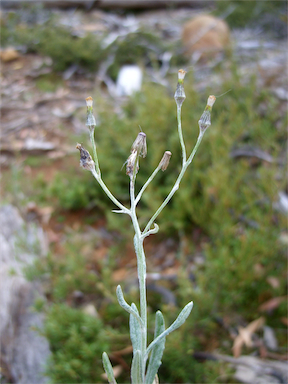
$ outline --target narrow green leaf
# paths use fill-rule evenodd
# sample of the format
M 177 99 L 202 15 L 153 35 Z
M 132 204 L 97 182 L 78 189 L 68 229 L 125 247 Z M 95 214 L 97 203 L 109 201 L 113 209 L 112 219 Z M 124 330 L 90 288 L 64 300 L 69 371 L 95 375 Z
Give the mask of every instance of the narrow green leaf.
M 106 352 L 104 352 L 102 356 L 103 363 L 104 369 L 106 373 L 108 380 L 109 384 L 117 384 L 115 378 L 114 379 L 114 374 L 113 369 L 108 356 Z
M 159 368 L 161 364 L 161 360 L 165 347 L 165 337 L 164 337 L 159 340 L 159 342 L 153 347 L 149 361 L 149 363 L 145 380 L 145 384 L 152 384 L 154 380 Z M 165 331 L 165 324 L 163 316 L 161 312 L 157 310 L 156 314 L 155 327 L 154 339 L 155 339 L 161 334 Z
M 146 352 L 147 356 L 158 342 L 163 338 L 165 337 L 173 331 L 180 327 L 186 320 L 190 313 L 193 307 L 193 303 L 192 301 L 186 305 L 180 313 L 177 318 L 172 324 L 172 325 L 163 332 L 155 339 L 153 341 L 148 347 Z
M 142 331 L 138 321 L 137 320 L 130 312 L 129 326 L 130 324 L 130 336 L 133 348 L 133 352 L 134 354 L 136 350 L 141 350 L 141 331 Z M 137 313 L 139 315 L 138 309 L 134 303 L 131 304 L 131 309 Z
M 131 376 L 132 384 L 143 384 L 142 369 L 141 362 L 142 358 L 141 360 L 142 355 L 140 350 L 136 350 L 138 351 L 135 351 L 132 362 L 131 371 Z

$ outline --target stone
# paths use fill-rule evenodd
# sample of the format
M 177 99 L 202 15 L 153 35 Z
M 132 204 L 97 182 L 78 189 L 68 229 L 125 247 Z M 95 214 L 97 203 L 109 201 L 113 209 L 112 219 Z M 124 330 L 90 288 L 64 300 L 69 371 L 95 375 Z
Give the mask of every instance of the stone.
M 16 49 L 12 47 L 8 47 L 4 49 L 0 52 L 0 57 L 3 62 L 8 62 L 13 61 L 19 58 L 20 57 L 19 53 L 15 50 Z
M 196 52 L 198 52 L 203 56 L 209 56 L 222 51 L 229 47 L 230 41 L 230 33 L 229 28 L 225 21 L 210 15 L 203 14 L 196 17 L 184 24 L 182 35 L 182 42 L 184 46 L 185 52 L 189 57 Z
M 49 380 L 43 375 L 46 361 L 50 354 L 48 342 L 35 328 L 41 329 L 43 325 L 43 315 L 32 310 L 35 298 L 41 297 L 41 287 L 36 283 L 27 282 L 23 274 L 23 267 L 27 266 L 37 257 L 43 257 L 47 251 L 47 246 L 42 228 L 31 225 L 26 225 L 17 208 L 10 205 L 0 207 L 0 242 L 1 246 L 0 259 L 0 330 L 1 364 L 3 368 L 4 380 L 19 384 L 45 384 Z

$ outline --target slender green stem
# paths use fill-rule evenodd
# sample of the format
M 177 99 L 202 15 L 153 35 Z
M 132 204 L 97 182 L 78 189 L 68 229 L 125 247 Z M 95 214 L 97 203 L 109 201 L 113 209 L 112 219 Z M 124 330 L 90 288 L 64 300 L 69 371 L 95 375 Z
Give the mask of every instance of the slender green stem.
M 181 181 L 188 166 L 190 165 L 201 142 L 204 134 L 200 132 L 197 141 L 193 150 L 187 161 L 183 164 L 181 171 L 172 189 L 166 198 L 147 224 L 143 232 L 142 233 L 142 238 L 146 235 L 150 228 L 153 223 L 158 216 L 171 199 L 172 197 L 178 189 Z
M 98 157 L 97 153 L 95 140 L 94 137 L 94 132 L 95 128 L 91 129 L 91 128 L 89 129 L 90 133 L 90 139 L 92 146 L 93 154 L 96 170 L 98 175 L 101 176 L 99 164 Z
M 159 164 L 157 167 L 151 175 L 146 182 L 142 187 L 137 196 L 135 200 L 135 205 L 137 205 L 139 201 L 140 200 L 143 193 L 146 189 L 149 184 L 154 178 L 157 174 L 161 168 L 160 169 Z
M 181 115 L 181 110 L 182 106 L 179 104 L 177 104 L 177 114 L 178 128 L 178 132 L 181 146 L 182 152 L 182 161 L 183 167 L 186 161 L 186 150 L 184 141 L 183 136 L 182 130 Z

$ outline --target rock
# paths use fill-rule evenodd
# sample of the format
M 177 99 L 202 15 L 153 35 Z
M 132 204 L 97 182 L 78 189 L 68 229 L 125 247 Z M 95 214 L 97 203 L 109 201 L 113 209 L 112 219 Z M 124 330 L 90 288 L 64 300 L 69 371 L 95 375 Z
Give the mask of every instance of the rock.
M 25 141 L 24 148 L 25 150 L 30 151 L 50 151 L 55 149 L 55 145 L 51 142 L 47 142 L 40 140 L 32 138 L 27 138 Z
M 230 40 L 230 33 L 228 25 L 222 20 L 218 18 L 208 15 L 204 14 L 196 17 L 184 24 L 182 35 L 182 40 L 186 54 L 190 56 L 194 53 L 199 52 L 203 58 L 203 56 L 209 56 L 214 54 L 225 50 L 229 46 Z
M 285 215 L 287 215 L 288 213 L 288 196 L 285 192 L 281 191 L 279 192 L 278 193 L 278 201 L 273 203 L 273 208 L 281 212 Z
M 263 359 L 252 356 L 242 356 L 238 358 L 233 358 L 229 356 L 221 355 L 217 354 L 213 354 L 212 357 L 218 359 L 216 360 L 225 361 L 231 363 L 232 367 L 236 369 L 234 376 L 237 382 L 245 383 L 250 384 L 274 384 L 287 383 L 288 378 L 287 361 L 278 361 Z
M 274 330 L 270 327 L 268 326 L 264 326 L 263 331 L 264 329 L 264 342 L 267 347 L 268 348 L 273 351 L 277 351 L 278 347 L 278 343 L 276 338 Z
M 13 61 L 19 58 L 20 56 L 18 52 L 13 47 L 9 47 L 4 49 L 0 52 L 0 57 L 3 62 L 8 62 Z
M 280 87 L 276 88 L 275 87 L 272 91 L 278 99 L 282 100 L 283 101 L 288 101 L 288 93 L 287 89 Z
M 253 356 L 242 356 L 234 361 L 238 361 L 235 366 L 236 370 L 234 378 L 242 383 L 253 384 L 274 384 L 286 383 L 288 377 L 287 372 L 287 364 L 286 362 L 267 360 L 260 359 Z
M 98 316 L 97 310 L 96 309 L 94 305 L 92 304 L 87 304 L 87 305 L 83 307 L 83 312 L 93 317 L 97 318 Z
M 0 207 L 0 242 L 1 246 L 0 261 L 0 304 L 1 363 L 3 367 L 4 379 L 19 384 L 43 384 L 48 382 L 48 378 L 44 377 L 45 364 L 50 352 L 47 340 L 36 331 L 34 327 L 42 329 L 43 321 L 43 315 L 32 310 L 32 306 L 36 297 L 40 296 L 41 288 L 35 283 L 28 282 L 23 275 L 23 268 L 32 262 L 34 258 L 43 256 L 47 251 L 46 243 L 42 229 L 31 225 L 26 226 L 17 209 L 10 205 Z

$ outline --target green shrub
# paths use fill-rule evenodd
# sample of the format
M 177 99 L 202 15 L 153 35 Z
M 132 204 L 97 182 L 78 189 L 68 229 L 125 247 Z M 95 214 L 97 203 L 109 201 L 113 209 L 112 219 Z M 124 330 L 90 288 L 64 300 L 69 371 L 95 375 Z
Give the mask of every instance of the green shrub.
M 1 46 L 14 45 L 22 45 L 26 47 L 28 52 L 34 52 L 46 56 L 50 56 L 53 61 L 53 66 L 56 71 L 63 71 L 73 64 L 79 65 L 92 71 L 96 71 L 100 63 L 107 56 L 101 47 L 100 42 L 94 35 L 88 34 L 82 38 L 76 37 L 72 35 L 69 29 L 57 25 L 53 19 L 46 22 L 41 25 L 37 25 L 17 24 L 17 15 L 10 20 L 2 21 L 1 30 Z
M 285 36 L 285 15 L 287 12 L 287 3 L 283 1 L 271 0 L 264 1 L 250 0 L 245 1 L 239 0 L 230 0 L 226 1 L 218 0 L 216 3 L 216 14 L 221 16 L 231 9 L 233 6 L 234 11 L 227 16 L 226 19 L 231 28 L 240 28 L 253 25 L 261 25 L 270 31 L 274 29 L 280 37 Z M 279 28 L 279 23 L 284 25 Z M 278 19 L 277 23 L 274 22 Z
M 49 310 L 46 317 L 44 333 L 49 341 L 52 354 L 47 369 L 47 373 L 54 383 L 84 383 L 99 382 L 100 376 L 103 372 L 101 362 L 101 358 L 103 350 L 110 349 L 107 335 L 100 320 L 84 313 L 80 310 L 72 308 L 64 304 L 54 304 Z

